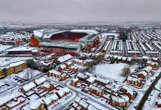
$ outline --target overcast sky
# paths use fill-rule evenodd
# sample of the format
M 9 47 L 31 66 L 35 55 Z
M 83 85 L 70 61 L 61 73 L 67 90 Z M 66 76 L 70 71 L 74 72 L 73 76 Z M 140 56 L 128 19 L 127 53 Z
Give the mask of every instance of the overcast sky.
M 32 22 L 38 22 L 47 23 L 54 22 L 52 23 L 63 22 L 112 22 L 110 21 L 116 22 L 137 21 L 161 21 L 161 0 L 0 0 L 0 22 L 3 21 L 11 21 Z

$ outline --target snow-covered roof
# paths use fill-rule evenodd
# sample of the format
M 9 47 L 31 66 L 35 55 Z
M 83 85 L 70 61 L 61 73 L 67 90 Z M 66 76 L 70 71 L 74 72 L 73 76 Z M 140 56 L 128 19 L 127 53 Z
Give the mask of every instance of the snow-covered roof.
M 97 108 L 91 105 L 89 105 L 88 108 L 88 110 L 99 110 Z
M 145 59 L 149 59 L 149 57 L 148 56 L 144 56 L 141 58 Z
M 49 96 L 45 97 L 42 98 L 42 99 L 45 103 L 47 105 L 51 103 L 52 102 L 52 98 Z
M 24 62 L 29 59 L 33 59 L 30 57 L 0 57 L 0 61 L 4 63 L 0 63 L 0 67 L 1 69 L 5 67 L 6 67 L 6 68 L 10 66 L 10 64 L 16 63 L 21 61 L 25 61 Z
M 87 68 L 83 66 L 81 66 L 83 65 L 74 64 L 74 68 L 83 69 Z
M 45 30 L 34 30 L 33 32 L 34 36 L 39 37 L 37 38 L 41 38 L 43 35 L 43 31 Z
M 73 78 L 72 81 L 75 82 L 79 80 L 78 78 Z
M 117 33 L 104 33 L 101 35 L 106 36 L 111 36 L 118 37 L 120 35 Z
M 41 77 L 41 78 L 35 80 L 35 83 L 39 85 L 40 84 L 46 81 L 46 78 L 45 77 Z
M 153 62 L 150 60 L 148 60 L 147 63 L 150 64 Z
M 49 47 L 60 48 L 71 49 L 76 50 L 80 48 L 81 46 L 82 44 L 83 46 L 83 43 L 71 41 L 65 41 L 65 42 L 62 40 L 54 40 L 49 42 L 47 41 L 40 42 L 39 46 L 42 47 Z
M 127 60 L 127 57 L 122 57 L 122 60 L 125 60 L 123 61 Z
M 158 58 L 154 57 L 152 57 L 152 60 L 158 60 Z
M 28 51 L 35 52 L 39 51 L 35 48 L 31 47 L 20 46 L 18 47 L 12 48 L 7 50 L 8 52 L 15 51 Z
M 87 75 L 84 74 L 79 72 L 77 75 L 78 77 L 83 78 L 87 78 Z
M 74 69 L 78 69 L 78 66 L 73 65 L 69 68 Z
M 84 61 L 76 58 L 75 58 L 71 60 L 73 61 L 82 63 Z
M 82 100 L 78 103 L 85 108 L 89 107 L 88 106 L 88 103 L 83 100 Z
M 128 51 L 128 53 L 135 53 L 133 54 L 137 53 L 136 54 L 141 52 L 139 51 Z
M 111 52 L 116 52 L 124 50 L 123 49 L 123 41 L 121 40 L 114 40 L 112 45 Z
M 62 56 L 58 58 L 58 61 L 62 63 L 63 62 L 64 62 L 74 57 L 69 54 L 66 55 Z
M 30 108 L 33 109 L 39 109 L 37 108 L 41 105 L 42 101 L 43 100 L 40 99 L 36 100 L 33 101 L 32 99 L 30 102 Z
M 76 97 L 75 100 L 77 102 L 78 102 L 82 99 L 80 97 Z
M 127 50 L 128 48 L 128 53 L 132 52 L 131 53 L 137 52 L 135 53 L 139 53 L 139 50 L 136 44 L 136 42 L 130 40 L 126 40 Z
M 112 56 L 113 55 L 106 54 L 104 58 L 111 58 Z
M 66 87 L 62 88 L 58 91 L 58 93 L 61 97 L 66 93 L 70 92 L 70 90 Z
M 48 105 L 49 104 L 54 100 L 57 100 L 58 98 L 59 97 L 55 94 L 50 94 L 52 95 L 49 95 L 45 97 L 42 98 L 42 99 L 45 103 L 46 104 Z
M 87 79 L 88 82 L 93 83 L 96 79 L 97 78 L 92 76 Z
M 117 57 L 119 61 L 120 60 L 122 59 L 122 56 L 119 56 Z
M 69 88 L 65 87 L 64 86 L 63 91 L 66 93 L 70 92 Z
M 87 29 L 89 30 L 77 29 L 72 29 L 74 30 L 70 30 L 70 32 L 77 32 L 82 33 L 93 34 L 97 34 L 99 33 L 95 30 L 91 30 Z
M 130 57 L 129 56 L 127 60 L 130 61 L 133 59 Z
M 34 36 L 36 36 L 38 38 L 46 38 L 44 39 L 49 38 L 52 36 L 52 35 L 64 32 L 66 31 L 60 31 L 56 29 L 41 29 L 39 30 L 34 30 L 33 32 Z
M 123 97 L 113 96 L 112 94 L 112 100 L 117 101 L 115 102 L 123 103 L 128 101 L 127 98 L 129 97 Z
M 152 68 L 151 66 L 148 66 L 143 69 L 144 70 L 146 71 L 149 72 L 153 69 Z
M 25 61 L 18 61 L 20 62 L 12 63 L 9 65 L 12 67 L 18 66 L 25 63 Z
M 67 68 L 66 67 L 66 65 L 65 64 L 62 64 L 58 66 L 61 67 L 63 69 Z
M 45 32 L 43 32 L 43 37 L 44 39 L 48 39 L 51 38 L 52 35 L 57 34 L 64 32 L 66 31 L 61 31 L 54 29 L 55 30 L 50 30 L 49 32 L 49 30 Z
M 53 73 L 57 75 L 61 75 L 62 74 L 58 71 L 54 69 L 53 69 L 49 71 L 49 73 Z
M 70 65 L 72 64 L 72 61 L 69 61 L 65 62 L 65 64 Z
M 139 81 L 139 79 L 132 77 L 128 77 L 127 80 L 132 81 Z
M 97 76 L 96 80 L 106 84 L 107 83 L 111 82 L 109 80 L 98 77 Z
M 25 98 L 21 96 L 19 97 L 15 97 L 16 101 L 10 100 L 10 101 L 7 105 L 7 106 L 12 107 L 16 106 L 18 102 L 19 103 L 22 103 L 20 102 L 25 101 Z
M 128 102 L 129 101 L 129 97 L 126 95 L 122 95 L 121 97 L 123 98 L 125 102 Z
M 145 76 L 149 75 L 144 71 L 140 71 L 140 72 L 137 73 L 139 74 L 143 74 Z
M 160 41 L 153 41 L 154 45 L 159 49 L 161 50 L 161 45 Z
M 124 86 L 122 88 L 126 89 L 128 93 L 130 93 L 132 96 L 134 92 L 133 93 L 132 89 L 128 88 L 130 87 Z
M 49 82 L 45 82 L 45 84 L 44 82 L 42 86 L 46 88 L 50 88 L 50 86 Z
M 59 97 L 55 94 L 53 94 L 49 96 L 53 99 L 51 100 L 57 100 L 58 98 Z
M 74 106 L 75 108 L 79 105 L 75 102 L 73 102 L 72 106 L 73 104 L 73 108 Z M 74 110 L 75 110 L 75 109 L 74 108 Z
M 12 99 L 17 97 L 21 95 L 20 94 L 18 91 L 14 91 L 12 94 L 2 95 L 1 94 L 0 102 L 0 106 L 4 104 Z
M 45 66 L 50 66 L 52 63 L 53 62 L 49 62 L 48 60 L 48 62 L 43 60 L 38 62 L 40 63 L 38 64 Z
M 102 92 L 102 89 L 92 85 L 88 86 L 92 89 L 93 89 L 99 92 Z
M 35 87 L 36 86 L 34 82 L 31 82 L 23 86 L 23 88 L 26 92 L 27 91 Z
M 94 60 L 92 59 L 87 59 L 83 61 L 87 62 L 92 62 Z

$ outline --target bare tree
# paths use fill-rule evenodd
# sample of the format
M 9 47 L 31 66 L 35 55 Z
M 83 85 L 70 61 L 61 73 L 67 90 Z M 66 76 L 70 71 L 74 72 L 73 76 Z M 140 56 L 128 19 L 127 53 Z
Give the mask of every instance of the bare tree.
M 127 66 L 123 68 L 121 76 L 126 77 L 130 74 L 130 70 L 129 66 Z

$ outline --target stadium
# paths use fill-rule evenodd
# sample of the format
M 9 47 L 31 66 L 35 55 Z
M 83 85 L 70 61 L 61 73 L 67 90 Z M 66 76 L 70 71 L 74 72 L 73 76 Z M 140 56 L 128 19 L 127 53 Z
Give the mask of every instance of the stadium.
M 62 54 L 66 53 L 71 54 L 77 54 L 81 51 L 83 50 L 87 50 L 89 51 L 92 49 L 90 48 L 97 47 L 99 43 L 99 41 L 98 32 L 94 30 L 66 30 L 62 31 L 56 30 L 36 30 L 33 32 L 33 36 L 31 37 L 31 41 L 32 41 L 30 45 L 34 47 L 38 47 L 43 48 L 44 51 L 54 52 L 55 53 Z

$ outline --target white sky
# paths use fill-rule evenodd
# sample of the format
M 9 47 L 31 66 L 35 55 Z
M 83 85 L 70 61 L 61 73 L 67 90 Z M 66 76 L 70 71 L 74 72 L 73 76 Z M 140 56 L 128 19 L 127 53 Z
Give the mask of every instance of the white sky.
M 124 21 L 122 22 L 133 21 L 161 21 L 161 0 L 0 0 L 0 21 L 12 21 L 33 22 L 41 22 L 45 23 L 52 22 L 54 23 L 59 22 L 108 22 L 112 21 L 117 22 Z

